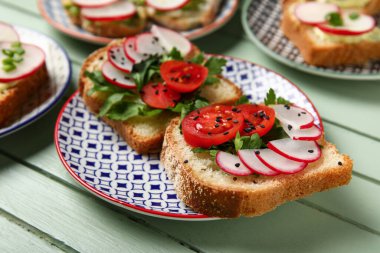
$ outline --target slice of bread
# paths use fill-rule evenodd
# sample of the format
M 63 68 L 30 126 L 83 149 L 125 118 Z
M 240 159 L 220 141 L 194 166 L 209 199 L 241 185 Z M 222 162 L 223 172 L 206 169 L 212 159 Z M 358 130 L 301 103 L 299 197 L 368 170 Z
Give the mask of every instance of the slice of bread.
M 222 0 L 205 0 L 201 5 L 199 10 L 193 11 L 189 10 L 183 11 L 184 10 L 179 10 L 163 12 L 158 12 L 154 9 L 150 7 L 147 7 L 148 16 L 153 20 L 158 23 L 168 28 L 179 31 L 183 31 L 195 28 L 199 26 L 204 26 L 210 24 L 214 20 L 217 13 Z
M 154 117 L 135 117 L 123 122 L 111 120 L 106 117 L 102 117 L 102 120 L 115 129 L 128 144 L 139 153 L 144 153 L 153 152 L 161 150 L 163 140 L 166 127 L 172 118 L 173 119 L 177 114 L 166 112 Z M 85 70 L 90 71 L 99 70 L 102 64 L 107 58 L 107 46 L 96 51 L 87 58 L 82 67 L 80 77 L 79 85 L 80 93 L 84 100 L 84 102 L 92 113 L 98 114 L 99 110 L 103 104 L 107 94 L 97 92 L 89 96 L 87 94 L 93 85 L 92 81 L 84 75 Z M 212 103 L 233 103 L 241 97 L 242 93 L 240 89 L 237 86 L 227 79 L 221 78 L 219 83 L 202 87 L 201 96 L 205 97 Z M 187 57 L 192 58 L 193 54 L 199 51 L 195 46 L 193 52 Z M 122 42 L 116 41 L 109 46 Z
M 293 13 L 295 4 L 303 1 L 285 0 L 283 3 L 283 13 L 281 23 L 281 28 L 283 32 L 290 41 L 294 43 L 299 50 L 306 63 L 313 65 L 327 67 L 332 67 L 342 65 L 362 65 L 371 60 L 380 60 L 380 40 L 371 40 L 358 36 L 350 36 L 352 40 L 350 43 L 340 41 L 341 37 L 346 37 L 348 36 L 328 35 L 330 39 L 325 39 L 326 34 L 315 27 L 300 22 Z
M 380 0 L 370 0 L 363 9 L 363 12 L 369 15 L 375 15 L 380 13 Z
M 37 92 L 48 83 L 48 73 L 45 63 L 37 71 L 31 75 L 27 77 L 20 80 L 5 84 L 0 84 L 0 128 L 7 126 L 16 120 L 20 118 L 23 111 L 24 105 L 30 102 L 30 101 Z M 2 89 L 1 86 L 8 86 L 8 88 Z
M 234 176 L 221 171 L 208 154 L 192 152 L 191 148 L 185 141 L 179 129 L 179 118 L 172 120 L 166 131 L 163 147 L 161 154 L 161 160 L 168 175 L 174 185 L 178 197 L 187 205 L 197 212 L 213 217 L 225 217 L 229 218 L 243 216 L 258 216 L 274 209 L 281 204 L 307 196 L 313 193 L 322 191 L 349 183 L 352 172 L 352 161 L 348 156 L 339 154 L 335 146 L 328 142 L 324 144 L 322 156 L 319 160 L 309 165 L 302 171 L 292 175 L 280 175 L 272 177 L 264 176 Z

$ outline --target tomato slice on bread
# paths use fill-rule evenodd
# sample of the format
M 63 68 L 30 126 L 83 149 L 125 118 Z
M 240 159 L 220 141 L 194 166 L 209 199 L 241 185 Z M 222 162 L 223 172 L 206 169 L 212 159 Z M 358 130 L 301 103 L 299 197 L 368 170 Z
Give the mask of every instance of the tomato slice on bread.
M 152 82 L 147 84 L 142 88 L 141 93 L 141 99 L 148 105 L 153 108 L 164 109 L 168 108 L 169 107 L 174 107 L 180 99 L 181 98 L 181 94 L 169 88 L 165 85 L 160 82 Z
M 163 79 L 169 88 L 181 93 L 186 93 L 194 91 L 202 85 L 206 79 L 208 75 L 208 69 L 201 65 L 193 63 L 183 61 L 171 60 L 163 63 L 160 67 L 160 72 Z
M 212 105 L 194 111 L 187 115 L 182 122 L 182 131 L 186 142 L 190 145 L 195 147 L 208 148 L 214 145 L 219 145 L 235 138 L 237 132 L 242 128 L 244 119 L 242 113 L 236 112 L 235 107 L 222 105 Z
M 256 133 L 260 136 L 263 136 L 269 132 L 273 126 L 275 122 L 275 111 L 270 107 L 264 105 L 250 104 L 244 104 L 236 107 L 241 111 L 244 118 L 244 122 L 241 132 L 240 130 L 240 135 L 244 136 L 248 136 L 252 135 Z

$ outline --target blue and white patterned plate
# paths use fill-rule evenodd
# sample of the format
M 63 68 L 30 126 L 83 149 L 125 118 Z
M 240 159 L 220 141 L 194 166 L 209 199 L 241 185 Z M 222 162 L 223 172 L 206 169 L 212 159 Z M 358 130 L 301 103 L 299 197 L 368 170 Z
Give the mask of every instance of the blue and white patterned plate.
M 97 36 L 92 34 L 73 24 L 72 23 L 66 13 L 62 5 L 62 0 L 38 0 L 38 6 L 41 14 L 47 22 L 60 31 L 78 39 L 98 44 L 108 44 L 112 39 L 107 37 Z M 232 17 L 236 11 L 238 6 L 239 0 L 223 0 L 223 2 L 215 20 L 209 25 L 197 28 L 187 31 L 183 32 L 183 35 L 190 39 L 194 39 L 202 37 L 218 29 L 228 22 Z
M 249 38 L 264 52 L 273 58 L 291 67 L 310 73 L 318 75 L 341 79 L 360 80 L 380 80 L 380 61 L 372 62 L 362 66 L 351 66 L 328 68 L 313 66 L 305 63 L 297 47 L 287 39 L 280 29 L 281 7 L 281 1 L 275 0 L 247 0 L 244 5 L 242 11 L 242 21 L 244 29 Z M 380 24 L 380 16 L 377 16 L 377 23 Z
M 177 198 L 172 182 L 168 179 L 164 169 L 160 163 L 158 154 L 139 155 L 124 142 L 113 129 L 101 121 L 86 109 L 82 99 L 77 92 L 65 104 L 57 120 L 55 132 L 55 140 L 58 153 L 63 163 L 70 174 L 89 191 L 110 202 L 130 210 L 158 217 L 185 220 L 203 220 L 216 219 L 194 212 Z M 236 83 L 253 102 L 262 102 L 268 90 L 272 88 L 281 96 L 308 110 L 316 118 L 315 123 L 324 129 L 317 111 L 312 103 L 300 89 L 285 78 L 259 65 L 235 58 L 226 57 L 228 62 L 224 70 L 224 76 Z
M 72 73 L 70 60 L 66 52 L 59 44 L 49 37 L 45 35 L 30 29 L 18 26 L 14 26 L 19 35 L 22 42 L 38 45 L 46 54 L 46 64 L 48 71 L 50 80 L 46 90 L 41 91 L 37 99 L 26 105 L 23 109 L 26 113 L 9 126 L 5 128 L 0 128 L 0 138 L 20 129 L 36 120 L 43 115 L 57 103 L 64 93 L 68 86 L 71 79 L 71 73 Z

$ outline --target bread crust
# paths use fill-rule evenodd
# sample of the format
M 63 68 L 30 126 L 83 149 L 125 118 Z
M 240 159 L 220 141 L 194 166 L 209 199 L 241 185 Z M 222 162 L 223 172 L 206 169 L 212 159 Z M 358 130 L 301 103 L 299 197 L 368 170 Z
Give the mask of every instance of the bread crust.
M 183 152 L 184 140 L 178 140 L 175 133 L 178 129 L 179 123 L 178 117 L 171 122 L 166 131 L 165 138 L 161 155 L 161 160 L 169 177 L 173 183 L 178 197 L 195 211 L 213 217 L 219 217 L 230 218 L 242 216 L 258 216 L 274 209 L 285 202 L 295 200 L 309 195 L 313 193 L 323 191 L 335 187 L 348 184 L 351 178 L 352 168 L 352 161 L 347 155 L 342 155 L 342 166 L 337 164 L 325 171 L 315 172 L 312 167 L 317 168 L 320 164 L 324 162 L 322 158 L 318 161 L 301 172 L 291 175 L 285 175 L 273 177 L 276 181 L 269 187 L 265 187 L 248 190 L 236 187 L 223 186 L 210 184 L 203 179 L 200 179 L 194 172 L 189 161 L 184 161 L 184 156 Z M 334 153 L 338 152 L 333 144 L 328 143 L 323 147 Z M 251 176 L 247 178 L 252 181 L 253 184 L 260 183 L 260 179 Z M 267 178 L 265 180 L 272 180 Z
M 283 13 L 281 23 L 281 28 L 286 37 L 293 42 L 300 51 L 306 63 L 317 66 L 328 67 L 332 67 L 342 65 L 362 65 L 371 60 L 376 60 L 380 59 L 380 41 L 377 42 L 365 40 L 357 43 L 343 43 L 323 42 L 325 43 L 318 42 L 317 38 L 313 35 L 313 27 L 302 23 L 292 14 L 290 6 L 297 1 L 291 0 L 283 1 Z

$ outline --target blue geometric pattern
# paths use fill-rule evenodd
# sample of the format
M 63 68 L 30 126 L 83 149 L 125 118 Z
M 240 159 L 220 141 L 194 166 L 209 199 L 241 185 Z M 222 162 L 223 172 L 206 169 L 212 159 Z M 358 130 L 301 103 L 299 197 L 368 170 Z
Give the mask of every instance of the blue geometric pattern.
M 58 119 L 57 140 L 58 148 L 63 158 L 73 172 L 88 186 L 112 198 L 114 202 L 119 202 L 163 213 L 167 215 L 180 215 L 183 219 L 190 215 L 199 215 L 186 206 L 177 198 L 172 182 L 168 179 L 164 169 L 160 163 L 158 154 L 140 155 L 132 149 L 107 125 L 86 109 L 81 97 L 78 94 L 71 99 L 63 110 L 62 117 Z M 287 80 L 275 73 L 257 65 L 242 60 L 226 57 L 228 62 L 223 75 L 243 88 L 244 93 L 250 97 L 251 101 L 262 102 L 267 91 L 272 88 L 280 95 L 309 110 L 316 119 L 315 124 L 320 123 L 311 103 L 301 91 Z
M 14 26 L 19 35 L 22 42 L 37 45 L 44 51 L 46 58 L 46 64 L 49 75 L 49 89 L 43 90 L 38 96 L 43 102 L 36 101 L 37 105 L 33 103 L 25 105 L 23 109 L 24 111 L 28 112 L 10 126 L 0 129 L 0 138 L 13 132 L 29 124 L 40 117 L 55 105 L 63 95 L 69 84 L 71 77 L 71 63 L 65 50 L 51 38 L 45 35 L 29 29 L 17 26 Z

